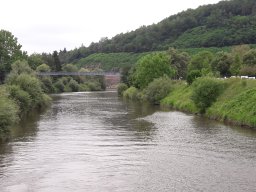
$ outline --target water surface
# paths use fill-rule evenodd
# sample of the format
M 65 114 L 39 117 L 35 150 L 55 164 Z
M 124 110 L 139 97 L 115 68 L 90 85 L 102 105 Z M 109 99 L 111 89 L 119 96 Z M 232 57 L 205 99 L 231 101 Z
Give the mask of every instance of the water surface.
M 24 191 L 41 192 L 89 191 L 94 192 L 105 191 L 114 192 L 136 191 L 140 192 L 171 191 L 255 191 L 256 187 L 256 132 L 250 129 L 231 127 L 195 116 L 173 111 L 161 111 L 158 107 L 119 99 L 114 92 L 98 92 L 96 93 L 75 93 L 55 95 L 53 105 L 44 113 L 31 115 L 30 119 L 21 123 L 20 127 L 13 129 L 14 139 L 8 143 L 0 145 L 0 192 L 26 192 Z

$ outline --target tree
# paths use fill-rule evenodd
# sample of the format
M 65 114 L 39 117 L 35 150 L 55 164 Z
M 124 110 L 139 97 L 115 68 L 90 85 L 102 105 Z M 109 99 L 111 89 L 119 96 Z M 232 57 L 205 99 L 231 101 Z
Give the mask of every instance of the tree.
M 55 50 L 53 53 L 53 58 L 54 70 L 57 71 L 61 71 L 61 65 L 60 60 L 58 54 L 57 50 L 56 52 Z
M 192 58 L 190 63 L 188 67 L 188 71 L 194 70 L 198 70 L 202 72 L 209 73 L 211 72 L 211 65 L 210 65 L 213 59 L 213 54 L 211 52 L 207 51 L 204 51 L 200 52 L 194 56 Z M 207 74 L 202 74 L 205 75 Z
M 9 73 L 11 69 L 11 64 L 17 60 L 21 60 L 26 58 L 27 57 L 26 53 L 21 51 L 21 47 L 22 47 L 19 43 L 18 45 L 17 38 L 10 32 L 5 30 L 1 30 L 0 33 L 0 81 L 1 83 L 4 79 L 7 73 Z
M 170 55 L 170 61 L 171 65 L 176 71 L 176 79 L 182 78 L 183 80 L 186 77 L 188 64 L 190 59 L 189 55 L 185 52 L 183 52 L 179 53 L 176 49 L 172 48 L 170 48 L 168 52 Z
M 244 54 L 243 59 L 243 63 L 246 65 L 251 66 L 255 66 L 256 64 L 256 49 L 252 49 L 250 50 L 246 53 Z
M 161 77 L 165 75 L 169 77 L 173 77 L 175 74 L 175 70 L 170 66 L 169 62 L 170 58 L 166 54 L 162 53 L 155 53 L 144 56 L 137 63 L 135 68 L 134 73 L 130 74 L 132 75 L 132 84 L 136 87 L 142 89 L 143 89 L 151 82 L 155 79 Z
M 216 70 L 221 73 L 219 74 L 222 76 L 230 76 L 231 74 L 231 72 L 230 68 L 231 66 L 234 62 L 232 55 L 228 53 L 222 52 L 218 52 L 215 57 L 212 63 L 212 67 L 214 71 Z
M 43 64 L 39 65 L 36 69 L 37 72 L 50 72 L 51 71 L 50 67 L 46 64 Z
M 192 96 L 191 98 L 200 111 L 200 113 L 205 113 L 206 109 L 212 105 L 217 99 L 217 97 L 221 94 L 224 89 L 224 85 L 222 81 L 216 79 L 208 78 L 210 77 L 207 77 L 203 78 L 199 78 L 192 84 L 193 88 Z
M 35 54 L 31 54 L 28 58 L 28 63 L 33 70 L 34 70 L 40 65 L 44 63 L 44 62 L 43 58 L 41 54 L 33 53 Z
M 62 67 L 62 71 L 67 72 L 78 72 L 78 70 L 77 66 L 76 66 L 72 64 L 67 64 Z

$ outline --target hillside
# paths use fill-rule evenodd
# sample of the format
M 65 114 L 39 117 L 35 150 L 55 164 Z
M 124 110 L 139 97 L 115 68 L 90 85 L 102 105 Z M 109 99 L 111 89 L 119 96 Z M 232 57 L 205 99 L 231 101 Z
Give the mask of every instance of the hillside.
M 137 53 L 142 52 L 166 50 L 170 47 L 180 48 L 203 47 L 221 47 L 242 44 L 256 44 L 256 0 L 231 0 L 229 1 L 222 1 L 217 4 L 201 6 L 194 10 L 190 9 L 169 17 L 156 24 L 141 27 L 131 32 L 119 34 L 110 39 L 106 38 L 102 38 L 98 43 L 92 43 L 87 47 L 83 46 L 77 49 L 69 51 L 63 55 L 65 63 L 77 61 L 94 53 L 108 53 L 131 52 Z

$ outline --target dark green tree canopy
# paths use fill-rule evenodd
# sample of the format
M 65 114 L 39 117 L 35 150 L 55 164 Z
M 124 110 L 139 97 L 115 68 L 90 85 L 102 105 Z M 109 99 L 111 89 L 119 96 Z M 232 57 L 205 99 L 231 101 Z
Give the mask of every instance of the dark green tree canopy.
M 10 32 L 5 30 L 1 30 L 0 33 L 0 75 L 2 78 L 3 79 L 0 79 L 1 82 L 6 75 L 6 74 L 10 72 L 11 68 L 11 65 L 14 61 L 19 60 L 25 59 L 27 57 L 26 53 L 21 51 L 21 47 L 22 47 L 19 43 L 18 45 L 17 38 Z

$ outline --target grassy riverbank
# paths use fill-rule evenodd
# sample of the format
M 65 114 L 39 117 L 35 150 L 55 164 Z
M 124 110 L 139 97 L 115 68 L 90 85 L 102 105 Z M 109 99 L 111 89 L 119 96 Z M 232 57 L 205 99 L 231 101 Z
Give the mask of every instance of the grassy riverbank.
M 256 109 L 255 105 L 256 97 L 256 80 L 243 79 L 233 78 L 223 80 L 224 85 L 224 89 L 222 93 L 218 96 L 216 100 L 210 107 L 205 110 L 204 116 L 224 122 L 235 124 L 241 126 L 245 126 L 256 127 Z M 161 101 L 161 105 L 170 107 L 178 110 L 190 112 L 199 114 L 200 111 L 191 98 L 192 98 L 193 90 L 194 89 L 193 85 L 188 86 L 185 81 L 180 81 L 182 82 L 176 83 L 169 95 L 162 100 Z

